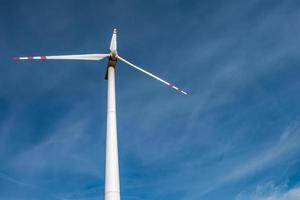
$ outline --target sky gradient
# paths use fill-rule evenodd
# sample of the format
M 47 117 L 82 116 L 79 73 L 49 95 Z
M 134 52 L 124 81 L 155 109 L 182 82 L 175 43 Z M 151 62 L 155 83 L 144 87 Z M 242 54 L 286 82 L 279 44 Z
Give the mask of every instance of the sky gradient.
M 107 83 L 104 79 L 107 61 L 31 61 L 17 62 L 10 59 L 15 56 L 50 55 L 92 53 L 107 53 L 113 28 L 118 29 L 118 53 L 124 58 L 177 85 L 193 95 L 184 96 L 122 63 L 117 64 L 116 84 L 117 88 L 117 112 L 122 200 L 300 200 L 300 194 L 300 44 L 300 2 L 295 0 L 254 0 L 250 1 L 230 0 L 226 1 L 204 0 L 123 1 L 77 0 L 1 0 L 0 12 L 0 199 L 9 200 L 103 200 L 105 131 L 106 127 L 106 92 Z

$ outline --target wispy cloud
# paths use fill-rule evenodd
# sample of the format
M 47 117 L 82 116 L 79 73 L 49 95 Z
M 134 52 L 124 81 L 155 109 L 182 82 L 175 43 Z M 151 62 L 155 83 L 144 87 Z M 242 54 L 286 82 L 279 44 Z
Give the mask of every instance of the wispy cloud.
M 242 192 L 235 197 L 235 200 L 298 200 L 300 197 L 300 188 L 299 186 L 295 186 L 291 188 L 288 188 L 288 185 L 285 183 L 281 184 L 277 184 L 273 182 L 267 182 L 266 184 L 260 185 L 257 186 L 254 192 L 250 193 L 244 192 Z
M 278 141 L 272 144 L 266 149 L 261 149 L 260 152 L 255 152 L 255 155 L 243 162 L 243 164 L 236 166 L 230 173 L 226 173 L 221 179 L 220 183 L 225 183 L 228 181 L 236 180 L 253 173 L 257 173 L 262 170 L 263 170 L 271 165 L 275 165 L 275 164 L 283 161 L 284 160 L 288 159 L 288 153 L 290 157 L 294 154 L 291 153 L 297 154 L 300 147 L 300 128 L 298 122 L 289 125 L 283 132 L 280 137 Z M 282 141 L 282 135 L 289 135 L 289 137 Z
M 77 168 L 83 170 L 88 170 L 93 173 L 99 174 L 96 166 L 93 167 L 93 163 L 89 160 L 81 156 L 82 145 L 88 145 L 89 140 L 88 134 L 90 131 L 90 125 L 92 121 L 92 117 L 87 117 L 86 113 L 87 105 L 84 103 L 79 103 L 68 113 L 64 115 L 54 123 L 54 125 L 47 134 L 41 130 L 41 134 L 49 135 L 34 146 L 22 152 L 18 155 L 14 157 L 12 164 L 13 168 L 22 168 L 22 171 L 31 171 L 35 173 L 43 172 L 49 170 L 49 167 L 60 170 L 69 170 Z
M 15 151 L 15 155 L 6 159 L 6 165 L 1 167 L 0 180 L 0 184 L 5 185 L 12 183 L 11 187 L 16 188 L 31 194 L 36 192 L 39 193 L 44 193 L 47 198 L 58 199 L 62 200 L 65 199 L 82 199 L 83 195 L 88 199 L 89 196 L 99 196 L 99 188 L 103 187 L 99 183 L 102 178 L 101 170 L 103 159 L 101 152 L 104 148 L 98 149 L 98 144 L 102 143 L 103 134 L 99 133 L 99 141 L 95 142 L 95 137 L 90 138 L 93 131 L 92 125 L 95 118 L 94 112 L 89 112 L 94 109 L 86 100 L 72 106 L 70 110 L 66 111 L 47 128 L 39 130 L 39 140 L 35 141 L 35 145 L 14 147 L 21 150 Z M 46 189 L 49 185 L 57 183 L 62 184 L 59 180 L 63 175 L 66 180 L 70 174 L 77 174 L 78 178 L 70 184 L 64 184 L 70 188 L 69 190 L 62 190 L 60 188 L 55 192 Z M 18 108 L 14 113 L 14 117 L 9 117 L 12 124 L 17 124 L 24 113 Z M 80 184 L 79 180 L 84 180 L 97 183 L 94 188 L 88 189 L 84 192 L 80 191 L 86 184 Z M 15 132 L 3 127 L 2 130 L 7 130 L 9 135 Z M 6 134 L 4 131 L 0 134 Z M 10 139 L 6 141 L 11 141 L 11 137 Z M 1 142 L 6 143 L 3 140 Z
M 176 173 L 171 175 L 173 177 L 165 177 L 160 184 L 165 185 L 173 183 L 172 192 L 178 191 L 185 192 L 184 199 L 197 199 L 205 197 L 206 195 L 223 187 L 229 184 L 240 182 L 248 177 L 254 176 L 269 169 L 273 166 L 283 163 L 298 155 L 300 143 L 300 131 L 298 122 L 289 125 L 281 134 L 286 134 L 286 131 L 289 131 L 288 136 L 284 141 L 280 137 L 273 143 L 262 149 L 258 149 L 257 151 L 253 151 L 252 154 L 242 155 L 237 158 L 227 159 L 220 163 L 215 162 L 214 166 L 203 166 L 202 162 L 199 163 L 199 158 L 193 161 L 189 161 L 180 165 L 177 168 Z M 182 182 L 174 184 L 176 180 L 182 180 Z M 189 184 L 185 186 L 184 182 L 188 182 Z
M 25 182 L 21 181 L 7 175 L 8 174 L 0 173 L 0 179 L 2 179 L 9 182 L 14 183 L 19 185 L 28 187 L 33 188 L 37 187 L 36 186 L 31 184 L 29 184 Z
M 20 186 L 33 191 L 46 192 L 48 197 L 46 198 L 51 197 L 52 199 L 61 200 L 68 200 L 66 199 L 53 194 L 49 191 L 46 189 L 36 185 L 28 183 L 24 181 L 19 180 L 8 175 L 0 172 L 0 179 L 5 180 L 3 181 L 9 182 L 16 185 Z

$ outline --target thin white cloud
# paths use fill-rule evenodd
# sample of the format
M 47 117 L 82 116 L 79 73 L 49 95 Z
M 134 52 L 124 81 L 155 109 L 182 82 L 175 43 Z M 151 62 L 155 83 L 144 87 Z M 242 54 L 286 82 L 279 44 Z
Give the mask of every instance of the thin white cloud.
M 86 115 L 88 108 L 87 104 L 79 103 L 73 107 L 72 111 L 67 113 L 57 120 L 52 129 L 48 132 L 41 130 L 41 134 L 48 135 L 44 139 L 34 146 L 32 146 L 19 154 L 13 157 L 10 166 L 21 171 L 33 172 L 36 174 L 49 170 L 75 170 L 92 174 L 93 175 L 99 175 L 96 163 L 92 160 L 85 157 L 88 156 L 83 153 L 86 148 L 90 147 L 87 143 L 91 142 L 87 139 L 89 135 L 92 118 Z M 81 147 L 86 144 L 85 148 Z
M 273 182 L 269 182 L 263 185 L 258 185 L 253 193 L 249 193 L 243 192 L 239 193 L 235 198 L 235 200 L 299 200 L 300 198 L 300 187 L 296 186 L 292 188 L 287 189 L 287 184 L 281 184 L 277 185 Z
M 269 144 L 266 148 L 254 151 L 245 155 L 241 155 L 236 158 L 227 159 L 222 162 L 213 164 L 214 165 L 207 164 L 212 155 L 208 155 L 209 158 L 204 157 L 198 158 L 184 162 L 175 169 L 173 169 L 174 173 L 169 178 L 164 177 L 164 180 L 160 180 L 159 185 L 168 185 L 172 182 L 172 188 L 168 188 L 171 192 L 180 191 L 185 193 L 184 199 L 196 200 L 207 195 L 207 194 L 217 190 L 225 186 L 242 180 L 248 177 L 264 171 L 275 165 L 289 160 L 299 154 L 298 150 L 300 147 L 300 128 L 298 122 L 293 122 L 283 130 L 282 134 L 277 135 L 277 140 Z M 288 136 L 282 141 L 280 135 L 285 134 L 286 131 L 289 131 Z M 284 195 L 289 198 L 295 192 Z M 175 184 L 176 180 L 181 180 L 181 183 Z M 217 147 L 215 151 L 220 151 Z M 190 184 L 183 184 L 187 182 Z M 272 199 L 265 199 L 268 200 L 274 200 Z M 283 200 L 289 200 L 288 198 Z
M 299 129 L 291 128 L 289 127 L 293 126 L 295 126 L 293 122 L 284 132 L 285 135 L 287 133 L 285 133 L 288 129 L 289 131 L 290 132 L 286 135 L 290 135 L 290 138 L 286 138 L 285 142 L 280 140 L 280 141 L 274 144 L 268 149 L 263 152 L 261 152 L 257 155 L 253 156 L 248 162 L 244 163 L 240 166 L 239 166 L 232 172 L 226 176 L 225 176 L 223 180 L 229 180 L 238 179 L 253 172 L 256 172 L 260 170 L 274 162 L 278 162 L 279 158 L 283 158 L 286 154 L 299 148 L 299 142 L 300 144 L 299 135 Z
M 61 200 L 68 200 L 66 199 L 53 194 L 49 194 L 51 193 L 46 189 L 40 187 L 36 185 L 31 184 L 17 179 L 1 172 L 0 173 L 0 179 L 1 179 L 8 182 L 21 186 L 28 188 L 31 190 L 33 190 L 47 192 L 49 196 L 50 196 L 54 199 Z

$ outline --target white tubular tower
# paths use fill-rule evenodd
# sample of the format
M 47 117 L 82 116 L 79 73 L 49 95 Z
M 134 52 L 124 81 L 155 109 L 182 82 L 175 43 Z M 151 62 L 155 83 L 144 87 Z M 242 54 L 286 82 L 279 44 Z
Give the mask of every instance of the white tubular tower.
M 106 142 L 106 152 L 105 175 L 105 200 L 120 200 L 120 192 L 119 173 L 118 150 L 117 130 L 116 113 L 116 109 L 115 86 L 115 68 L 117 61 L 116 56 L 117 52 L 116 29 L 114 29 L 110 46 L 111 53 L 109 59 L 107 67 L 108 94 L 107 97 L 107 119 Z
M 107 120 L 106 143 L 106 152 L 105 175 L 105 200 L 120 200 L 120 192 L 119 173 L 118 152 L 117 129 L 116 118 L 115 83 L 115 65 L 111 65 L 109 61 L 107 72 L 108 85 L 107 108 Z

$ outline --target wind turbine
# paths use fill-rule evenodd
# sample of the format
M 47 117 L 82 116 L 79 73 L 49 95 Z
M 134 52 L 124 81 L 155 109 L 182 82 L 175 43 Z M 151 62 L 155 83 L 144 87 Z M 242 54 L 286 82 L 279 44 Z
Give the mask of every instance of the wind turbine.
M 117 133 L 116 114 L 115 87 L 115 67 L 118 60 L 119 60 L 140 71 L 163 83 L 181 93 L 188 96 L 188 93 L 180 89 L 174 85 L 143 69 L 131 63 L 118 55 L 117 48 L 117 36 L 116 29 L 114 29 L 113 32 L 110 45 L 110 53 L 104 54 L 91 54 L 69 55 L 43 56 L 38 56 L 16 57 L 13 59 L 18 60 L 100 60 L 108 57 L 107 69 L 105 78 L 108 80 L 107 101 L 107 118 L 106 141 L 106 150 L 105 173 L 105 200 L 120 200 L 120 191 L 119 174 L 118 151 Z

